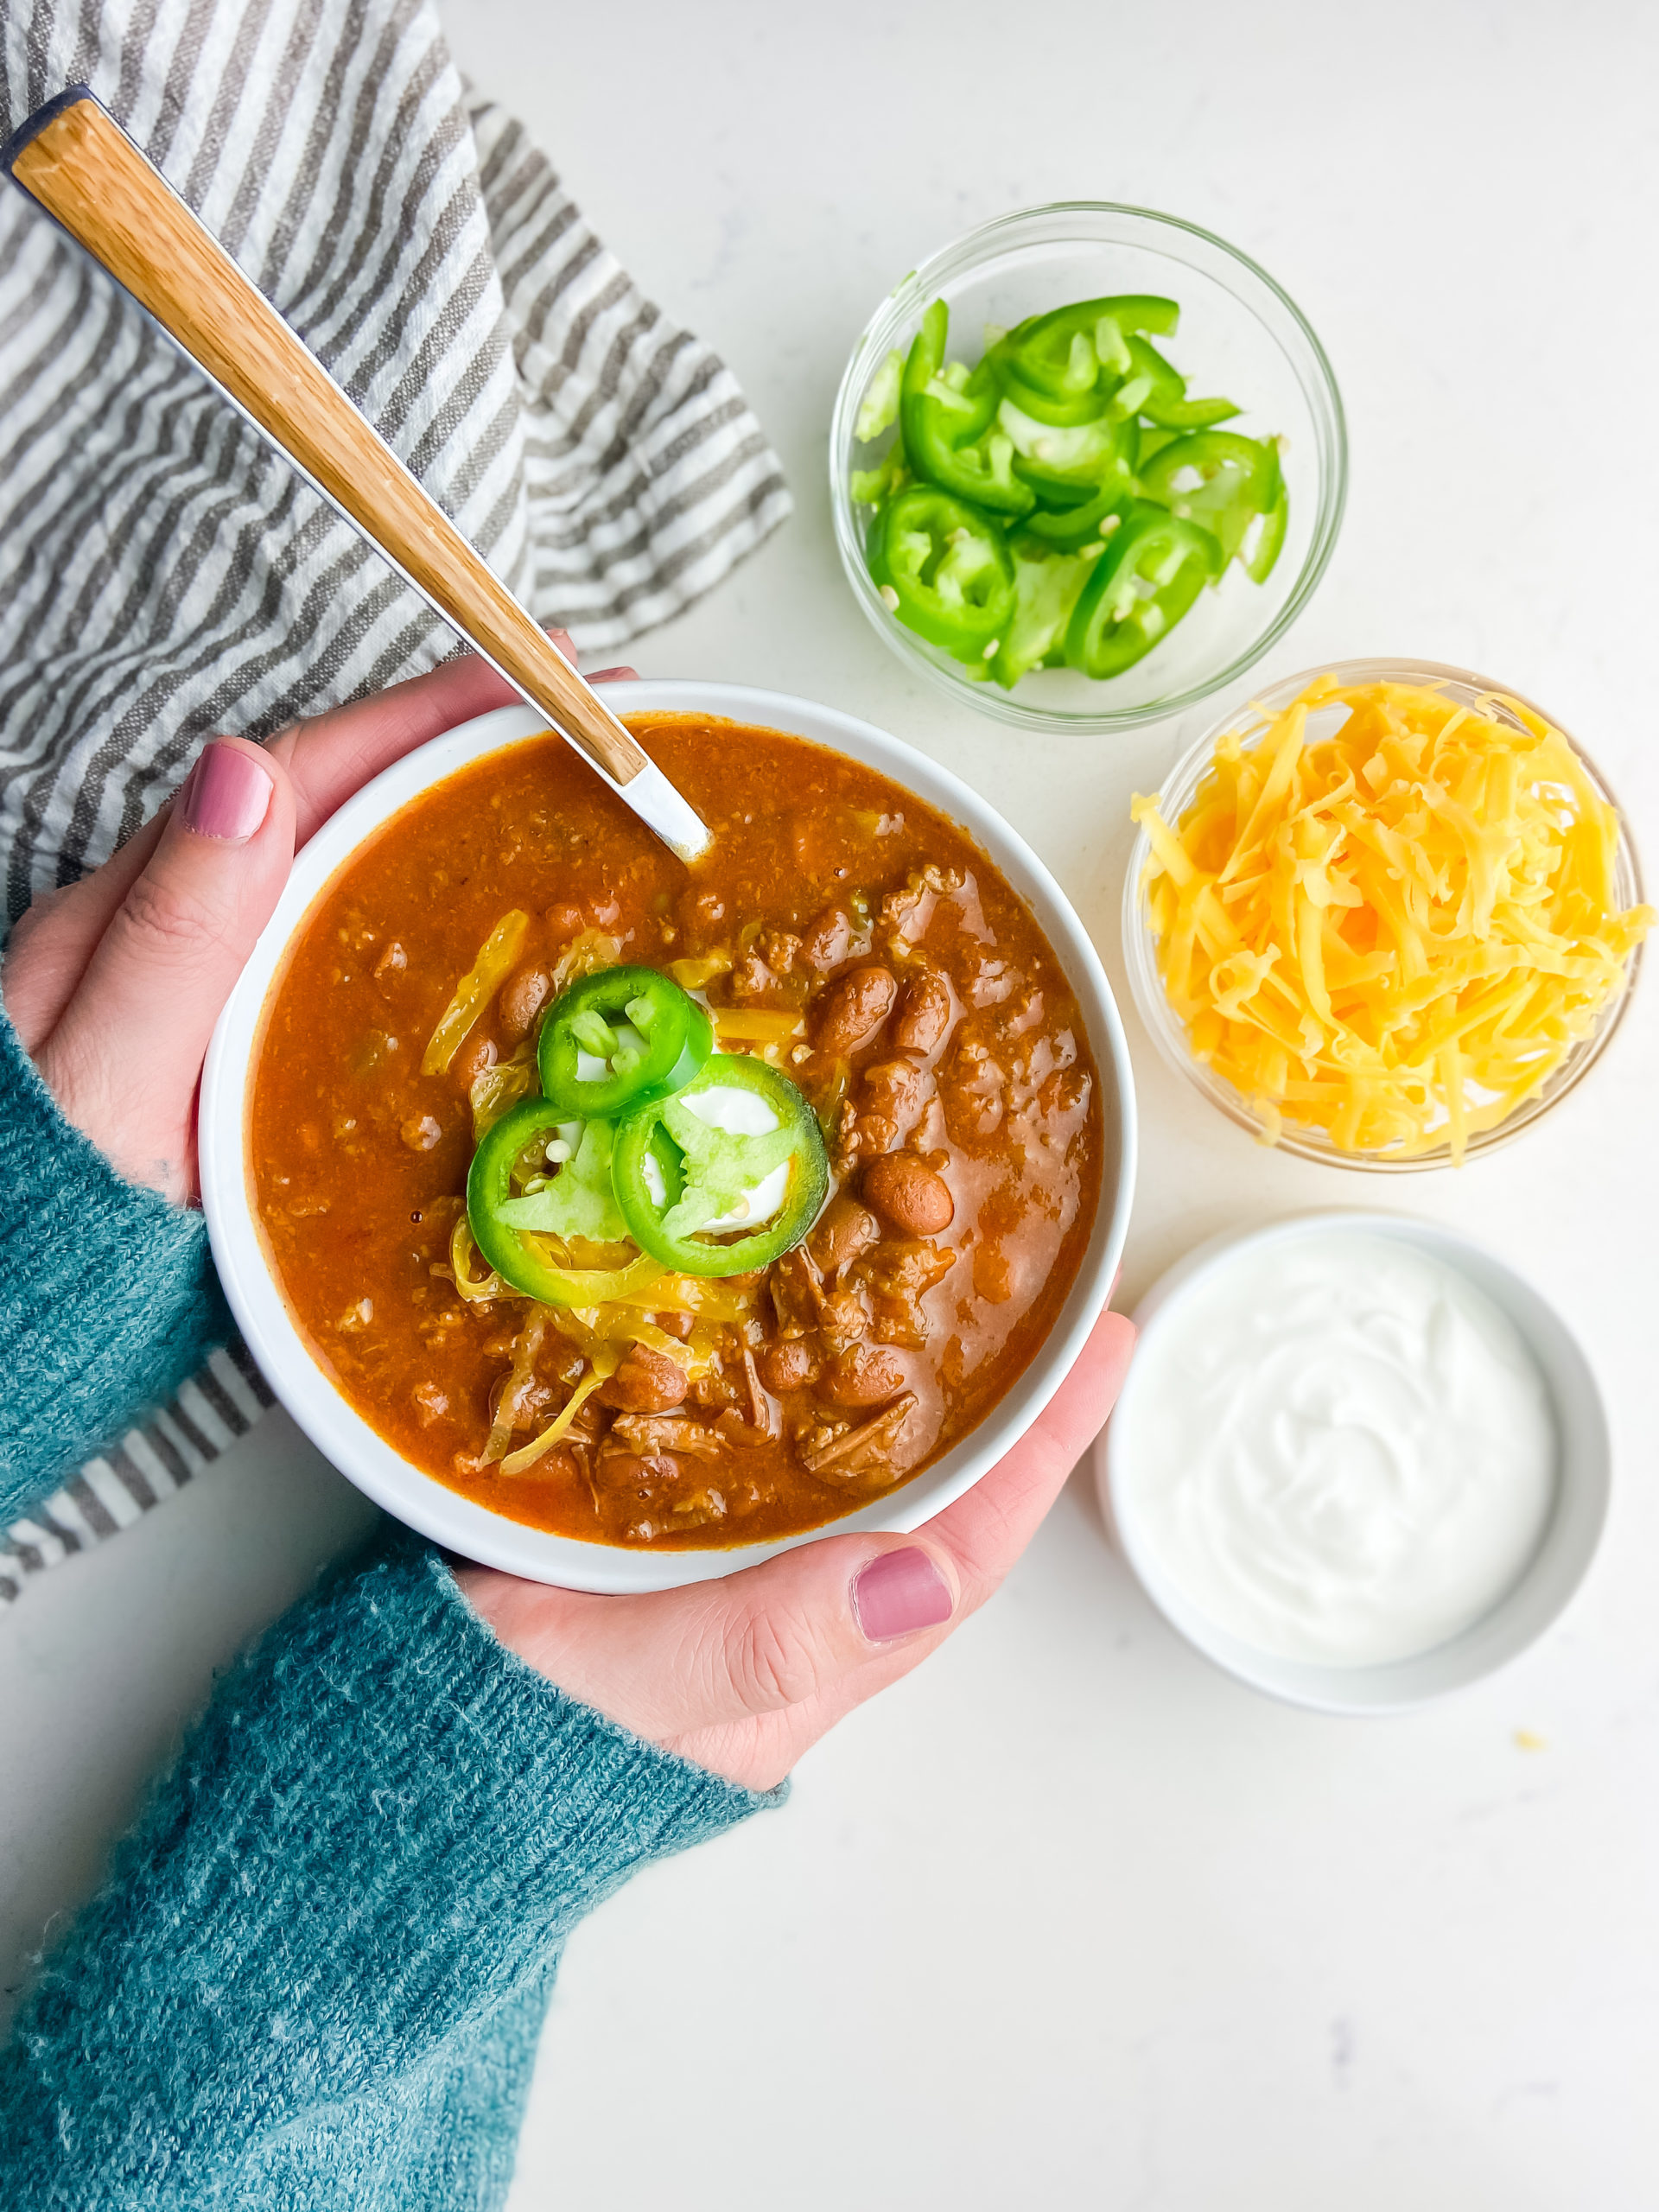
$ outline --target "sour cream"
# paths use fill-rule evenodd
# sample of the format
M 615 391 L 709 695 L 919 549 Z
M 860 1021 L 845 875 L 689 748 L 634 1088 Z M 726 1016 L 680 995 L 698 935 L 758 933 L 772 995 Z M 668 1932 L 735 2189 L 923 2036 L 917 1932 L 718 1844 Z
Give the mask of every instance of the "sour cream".
M 738 1085 L 716 1084 L 686 1096 L 682 1102 L 686 1110 L 705 1125 L 733 1135 L 756 1135 L 769 1134 L 779 1126 L 778 1116 L 760 1095 Z M 762 1225 L 774 1217 L 784 1204 L 788 1187 L 789 1166 L 785 1161 L 770 1172 L 745 1194 L 736 1207 L 704 1225 L 710 1232 Z M 644 1179 L 653 1202 L 660 1206 L 667 1197 L 661 1168 L 648 1151 L 641 1162 Z
M 1149 1326 L 1111 1438 L 1122 1514 L 1153 1566 L 1218 1628 L 1268 1653 L 1324 1665 L 1370 1666 L 1414 1656 L 1447 1641 L 1485 1615 L 1514 1585 L 1536 1549 L 1553 1508 L 1559 1451 L 1550 1396 L 1533 1356 L 1510 1319 L 1461 1271 L 1431 1251 L 1387 1235 L 1332 1226 L 1226 1254 L 1174 1294 Z

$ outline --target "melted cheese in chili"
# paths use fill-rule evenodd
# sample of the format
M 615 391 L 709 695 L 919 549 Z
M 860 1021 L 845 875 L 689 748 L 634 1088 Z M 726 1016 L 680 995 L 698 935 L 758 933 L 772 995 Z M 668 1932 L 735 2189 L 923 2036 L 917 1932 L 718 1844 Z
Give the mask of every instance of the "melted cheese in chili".
M 404 810 L 336 878 L 312 912 L 270 1001 L 254 1088 L 250 1136 L 258 1206 L 279 1281 L 320 1364 L 370 1424 L 423 1471 L 505 1516 L 585 1540 L 680 1547 L 751 1542 L 821 1525 L 907 1479 L 974 1428 L 1024 1369 L 1061 1308 L 1085 1250 L 1099 1193 L 1103 1112 L 1098 1076 L 1065 978 L 1030 913 L 967 836 L 887 779 L 798 738 L 692 718 L 656 717 L 634 727 L 715 833 L 711 853 L 688 872 L 551 736 L 477 762 Z M 643 1313 L 645 1348 L 626 1376 L 591 1393 L 558 1447 L 516 1475 L 480 1457 L 509 1386 L 514 1451 L 547 1427 L 584 1380 L 583 1325 L 512 1297 L 467 1303 L 455 1291 L 450 1251 L 474 1141 L 474 1113 L 516 1049 L 522 1058 L 561 973 L 594 957 L 653 965 L 704 991 L 722 1052 L 761 1051 L 799 1084 L 826 1127 L 835 1192 L 807 1244 L 756 1278 L 721 1284 L 722 1317 Z M 460 979 L 509 909 L 532 918 L 516 964 L 443 1074 L 423 1073 L 422 1054 Z

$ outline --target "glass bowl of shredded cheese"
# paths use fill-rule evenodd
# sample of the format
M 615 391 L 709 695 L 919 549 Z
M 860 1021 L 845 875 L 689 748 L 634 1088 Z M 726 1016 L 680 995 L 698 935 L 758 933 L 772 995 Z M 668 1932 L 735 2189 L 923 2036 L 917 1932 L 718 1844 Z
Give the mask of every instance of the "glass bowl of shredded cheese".
M 1353 661 L 1281 681 L 1214 728 L 1180 762 L 1159 795 L 1133 801 L 1138 831 L 1125 885 L 1124 946 L 1137 1007 L 1163 1055 L 1232 1119 L 1283 1151 L 1334 1165 L 1399 1173 L 1458 1164 L 1519 1135 L 1580 1081 L 1606 1047 L 1628 1001 L 1653 912 L 1643 905 L 1638 859 L 1614 801 L 1589 761 L 1555 722 L 1519 696 L 1473 674 L 1431 663 Z

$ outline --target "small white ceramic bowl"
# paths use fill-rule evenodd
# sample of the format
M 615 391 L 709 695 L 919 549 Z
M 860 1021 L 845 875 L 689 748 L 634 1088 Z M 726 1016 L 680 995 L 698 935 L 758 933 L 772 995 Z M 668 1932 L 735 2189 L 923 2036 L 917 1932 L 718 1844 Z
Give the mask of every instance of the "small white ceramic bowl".
M 1165 1618 L 1204 1656 L 1241 1681 L 1291 1703 L 1336 1714 L 1380 1714 L 1413 1707 L 1469 1685 L 1500 1669 L 1535 1642 L 1562 1612 L 1587 1572 L 1605 1522 L 1611 1482 L 1611 1444 L 1600 1393 L 1585 1354 L 1558 1314 L 1529 1282 L 1480 1245 L 1433 1223 L 1378 1211 L 1344 1211 L 1300 1215 L 1260 1230 L 1227 1232 L 1200 1245 L 1160 1277 L 1134 1314 L 1143 1349 L 1221 1262 L 1313 1234 L 1352 1229 L 1400 1240 L 1459 1270 L 1508 1316 L 1531 1351 L 1547 1383 L 1556 1421 L 1559 1456 L 1554 1505 L 1535 1552 L 1513 1586 L 1486 1615 L 1455 1637 L 1427 1651 L 1384 1664 L 1357 1667 L 1313 1664 L 1269 1653 L 1222 1630 L 1167 1577 L 1137 1528 L 1128 1484 L 1138 1370 L 1133 1368 L 1111 1421 L 1094 1446 L 1095 1474 L 1107 1523 L 1144 1589 Z
M 1084 927 L 1047 869 L 982 798 L 948 772 L 883 731 L 833 709 L 771 692 L 717 683 L 652 680 L 607 685 L 607 699 L 620 714 L 687 711 L 783 730 L 836 750 L 895 779 L 962 825 L 984 849 L 1035 915 L 1075 990 L 1103 1084 L 1103 1183 L 1093 1234 L 1076 1282 L 1052 1332 L 1026 1371 L 976 1431 L 903 1488 L 809 1535 L 769 1543 L 694 1551 L 634 1550 L 573 1540 L 508 1520 L 431 1478 L 406 1460 L 336 1392 L 308 1350 L 273 1277 L 255 1213 L 246 1151 L 252 1060 L 265 1001 L 290 941 L 341 866 L 407 802 L 475 759 L 544 733 L 547 724 L 527 708 L 506 708 L 456 728 L 385 772 L 337 813 L 307 846 L 216 1029 L 204 1071 L 199 1122 L 201 1192 L 215 1260 L 232 1308 L 250 1348 L 283 1404 L 321 1450 L 372 1499 L 438 1542 L 464 1555 L 531 1579 L 596 1592 L 639 1592 L 715 1579 L 822 1535 L 860 1529 L 912 1531 L 966 1491 L 1031 1426 L 1069 1370 L 1109 1295 L 1122 1249 L 1134 1183 L 1135 1142 L 1132 1077 L 1121 1021 L 1103 968 Z

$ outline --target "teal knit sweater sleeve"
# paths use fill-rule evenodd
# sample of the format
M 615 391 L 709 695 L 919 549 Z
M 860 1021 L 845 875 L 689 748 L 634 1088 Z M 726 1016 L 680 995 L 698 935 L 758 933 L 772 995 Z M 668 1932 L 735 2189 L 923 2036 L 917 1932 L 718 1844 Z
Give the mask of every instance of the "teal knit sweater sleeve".
M 564 1694 L 498 1643 L 432 1550 L 399 1530 L 282 1619 L 228 1674 L 115 1860 L 105 1887 L 60 1943 L 20 2007 L 0 2063 L 0 2206 L 18 2212 L 486 2212 L 505 2196 L 537 2040 L 564 1936 L 581 1916 L 643 1863 L 715 1834 L 769 1802 L 638 1739 Z M 0 1236 L 0 1515 L 35 1504 L 62 1472 L 184 1379 L 230 1326 L 199 1219 L 124 1183 L 61 1116 L 0 1014 L 0 1160 L 9 1183 Z
M 124 1182 L 93 1145 L 67 1122 L 0 1009 L 0 1526 L 46 1497 L 68 1471 L 124 1431 L 144 1408 L 169 1396 L 232 1332 L 231 1318 L 213 1270 L 202 1217 Z
M 696 1843 L 768 1802 L 639 1740 L 563 1694 L 498 1644 L 435 1555 L 401 1535 L 376 1560 L 291 1612 L 232 1671 L 118 1859 L 110 1880 L 25 2000 L 0 2065 L 0 2167 L 9 2212 L 97 2205 L 106 2212 L 473 2212 L 505 2195 L 537 2037 L 561 1944 L 573 1923 L 645 1860 Z

